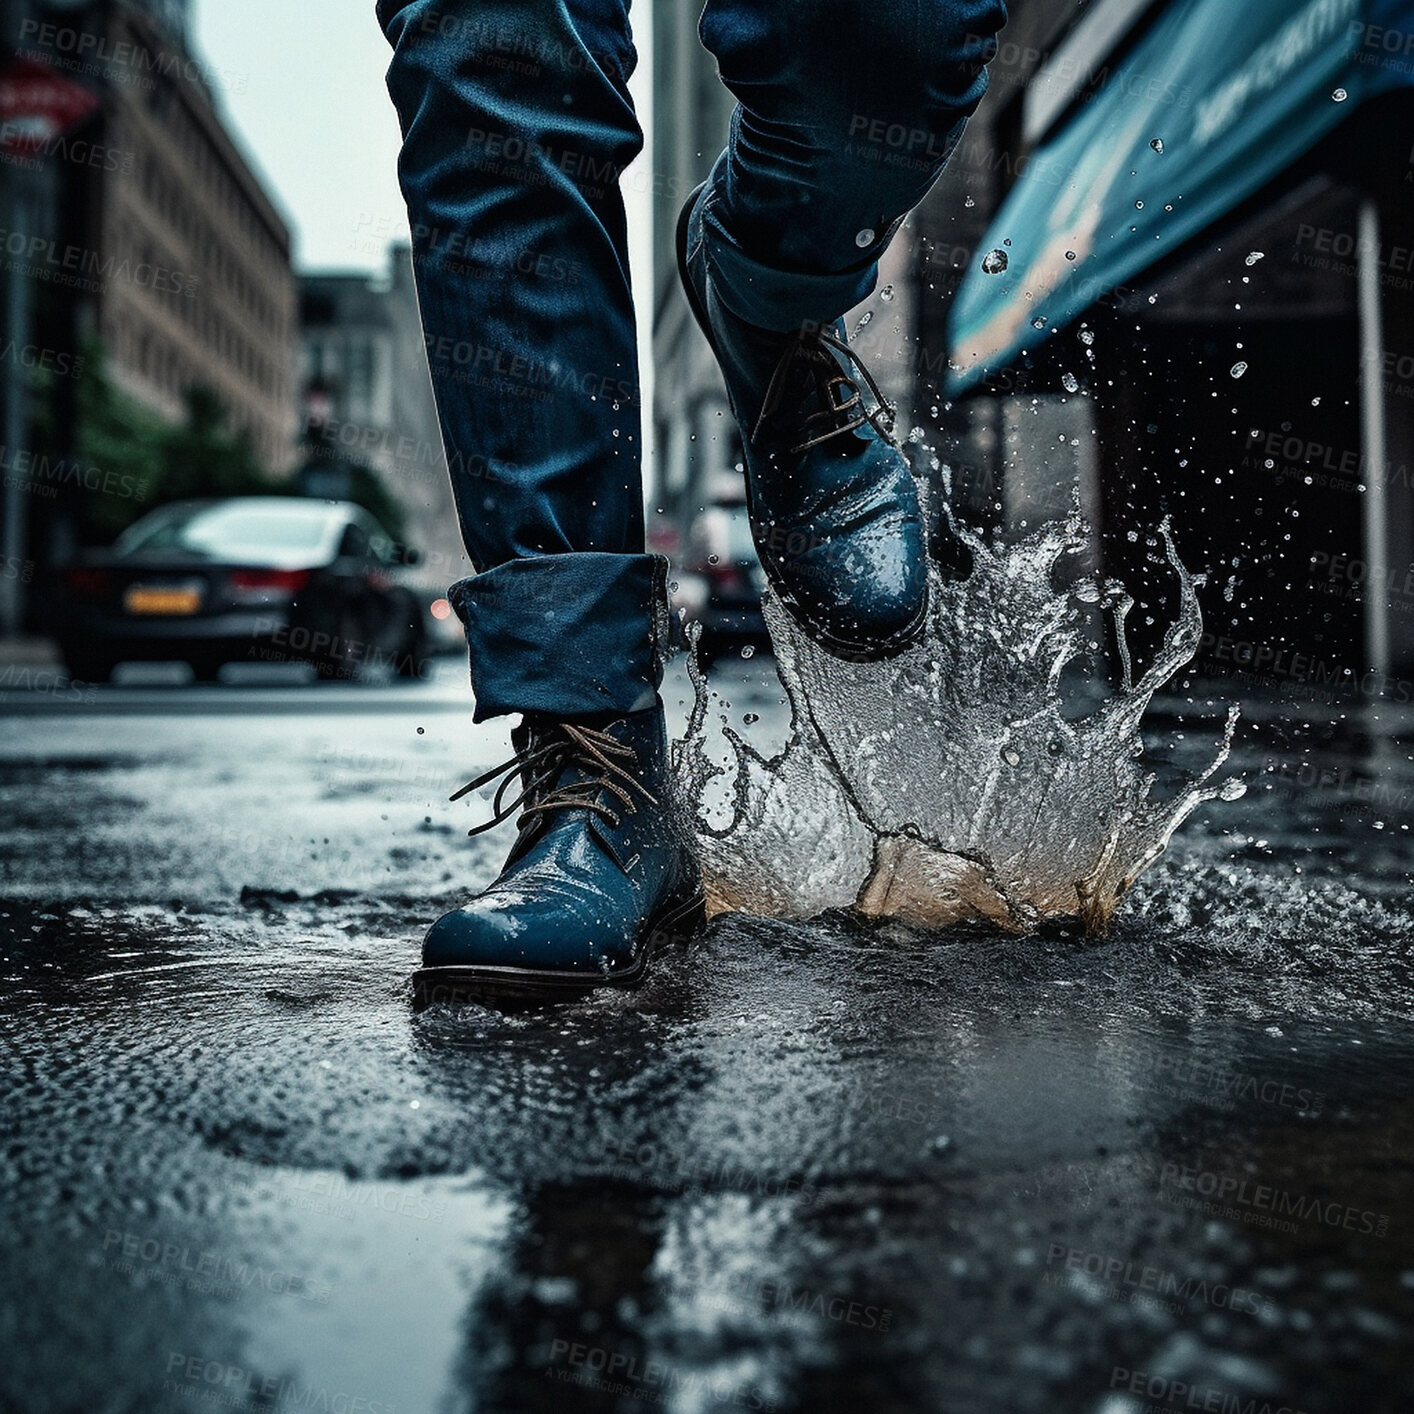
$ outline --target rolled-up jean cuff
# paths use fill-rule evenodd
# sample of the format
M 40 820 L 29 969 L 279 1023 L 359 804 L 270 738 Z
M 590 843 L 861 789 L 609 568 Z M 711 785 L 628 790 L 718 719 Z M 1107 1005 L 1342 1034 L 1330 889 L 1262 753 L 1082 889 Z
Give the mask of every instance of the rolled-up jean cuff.
M 515 559 L 451 586 L 448 598 L 464 624 L 468 640 L 476 722 L 507 713 L 543 713 L 561 719 L 643 710 L 654 705 L 669 641 L 668 560 L 657 555 L 574 552 Z

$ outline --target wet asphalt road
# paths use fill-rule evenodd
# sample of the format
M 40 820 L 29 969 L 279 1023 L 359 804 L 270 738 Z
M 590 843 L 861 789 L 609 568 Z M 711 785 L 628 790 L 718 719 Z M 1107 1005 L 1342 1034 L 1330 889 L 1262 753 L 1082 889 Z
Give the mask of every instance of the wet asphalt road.
M 1414 1408 L 1414 981 L 1410 967 L 1414 720 L 1372 707 L 1276 707 L 1243 729 L 1236 761 L 1253 785 L 1244 801 L 1204 809 L 1130 899 L 1110 940 L 1087 945 L 1062 929 L 1024 940 L 972 929 L 924 937 L 831 916 L 806 927 L 730 917 L 665 962 L 645 989 L 549 1013 L 411 1010 L 408 978 L 424 923 L 493 876 L 505 840 L 464 838 L 471 815 L 445 795 L 506 753 L 504 729 L 472 726 L 459 672 L 444 664 L 433 683 L 402 687 L 164 687 L 10 693 L 0 707 L 0 1024 L 6 1075 L 0 1218 L 0 1408 L 30 1411 L 330 1410 L 335 1414 L 740 1409 L 1135 1414 L 1139 1411 L 1400 1411 Z M 759 712 L 758 740 L 783 725 L 768 664 L 727 669 L 732 716 Z M 1219 714 L 1160 722 L 1156 741 L 1200 758 Z M 679 715 L 689 692 L 680 673 L 666 696 Z

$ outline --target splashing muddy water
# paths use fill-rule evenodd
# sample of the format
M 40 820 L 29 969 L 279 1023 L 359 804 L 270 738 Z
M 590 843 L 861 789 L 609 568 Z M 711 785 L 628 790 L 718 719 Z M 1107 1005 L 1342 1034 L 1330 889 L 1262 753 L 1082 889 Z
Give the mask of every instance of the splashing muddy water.
M 966 580 L 932 579 L 928 630 L 915 648 L 885 663 L 850 663 L 826 654 L 803 634 L 768 591 L 764 609 L 793 721 L 783 751 L 767 759 L 723 722 L 726 764 L 713 759 L 711 686 L 694 664 L 695 706 L 674 762 L 681 799 L 692 809 L 707 883 L 709 913 L 739 912 L 801 920 L 836 908 L 931 928 L 980 919 L 1019 933 L 1052 919 L 1077 917 L 1090 935 L 1104 932 L 1130 885 L 1160 856 L 1177 827 L 1203 802 L 1242 795 L 1239 779 L 1215 780 L 1229 751 L 1238 713 L 1233 707 L 1210 766 L 1168 800 L 1151 799 L 1156 777 L 1142 769 L 1141 720 L 1153 696 L 1197 652 L 1202 622 L 1193 579 L 1177 556 L 1167 525 L 1161 528 L 1169 561 L 1180 583 L 1180 608 L 1153 665 L 1135 682 L 1124 630 L 1131 600 L 1118 585 L 1083 578 L 1062 593 L 1052 586 L 1058 561 L 1086 550 L 1085 526 L 1076 516 L 994 549 L 960 529 L 975 564 Z M 1082 655 L 1100 605 L 1112 616 L 1123 670 L 1120 689 L 1088 716 L 1067 718 L 1062 673 Z M 712 823 L 708 798 L 725 783 L 730 799 L 726 824 Z

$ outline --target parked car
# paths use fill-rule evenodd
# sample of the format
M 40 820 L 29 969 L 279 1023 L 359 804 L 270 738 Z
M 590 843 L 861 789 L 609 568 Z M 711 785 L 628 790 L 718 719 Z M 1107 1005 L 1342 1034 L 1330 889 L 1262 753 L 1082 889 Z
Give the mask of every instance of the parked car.
M 673 597 L 685 620 L 702 625 L 697 655 L 705 668 L 729 652 L 739 652 L 743 648 L 769 648 L 770 643 L 760 602 L 765 579 L 756 554 L 745 503 L 720 502 L 702 509 L 691 522 Z
M 186 661 L 199 679 L 214 679 L 224 663 L 306 661 L 327 679 L 421 675 L 428 638 L 425 609 L 404 568 L 416 562 L 417 554 L 395 544 L 374 518 L 356 504 L 291 497 L 248 497 L 175 503 L 153 511 L 126 530 L 109 550 L 89 553 L 67 571 L 55 632 L 72 678 L 105 681 L 120 661 Z

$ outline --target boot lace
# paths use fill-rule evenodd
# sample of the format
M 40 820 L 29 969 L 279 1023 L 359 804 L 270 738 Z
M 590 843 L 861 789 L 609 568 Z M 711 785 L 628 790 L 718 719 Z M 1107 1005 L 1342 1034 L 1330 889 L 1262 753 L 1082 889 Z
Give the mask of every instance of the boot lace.
M 597 798 L 605 790 L 618 800 L 626 813 L 636 813 L 635 792 L 651 805 L 658 801 L 626 766 L 637 761 L 636 751 L 603 731 L 570 723 L 557 723 L 543 741 L 534 737 L 507 761 L 467 783 L 449 798 L 454 801 L 502 777 L 492 801 L 493 817 L 467 831 L 469 836 L 480 835 L 510 818 L 520 809 L 523 829 L 526 818 L 565 809 L 586 809 L 607 818 L 614 827 L 620 823 L 621 813 Z M 579 767 L 586 775 L 549 791 L 546 787 L 569 767 Z M 525 783 L 522 793 L 508 803 L 504 798 L 518 780 Z
M 805 416 L 800 424 L 806 440 L 791 448 L 790 455 L 798 455 L 867 424 L 892 444 L 896 410 L 883 394 L 865 365 L 849 344 L 825 327 L 807 326 L 788 342 L 772 374 L 761 410 L 750 438 L 754 444 L 767 420 L 779 410 L 796 359 L 802 359 L 810 363 L 824 407 Z M 845 357 L 851 371 L 846 373 L 830 350 Z M 860 382 L 873 400 L 873 406 L 866 406 Z

